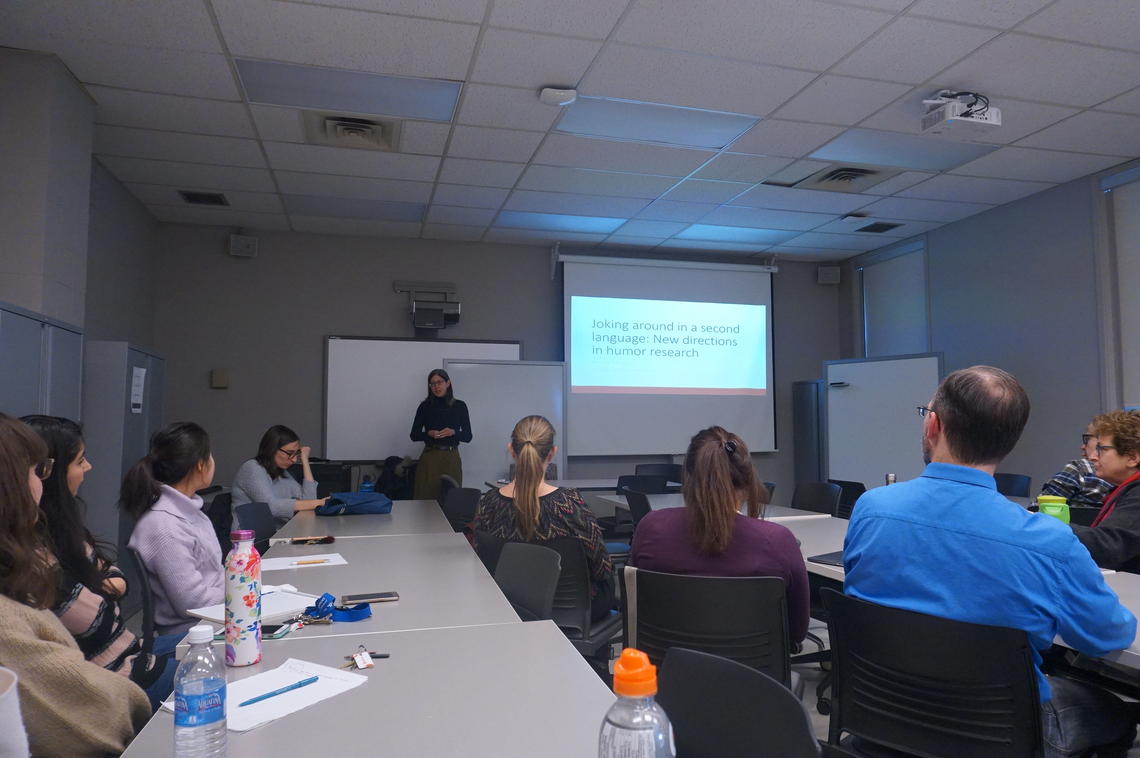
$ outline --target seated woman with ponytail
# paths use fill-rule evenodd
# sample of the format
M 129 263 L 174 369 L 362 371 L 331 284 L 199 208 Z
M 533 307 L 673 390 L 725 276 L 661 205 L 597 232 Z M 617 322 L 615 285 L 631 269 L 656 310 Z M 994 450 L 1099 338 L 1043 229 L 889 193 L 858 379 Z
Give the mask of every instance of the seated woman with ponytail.
M 746 445 L 740 437 L 716 425 L 697 433 L 691 440 L 685 457 L 682 493 L 685 507 L 654 510 L 639 521 L 631 547 L 631 564 L 641 569 L 678 574 L 713 576 L 774 576 L 785 580 L 790 638 L 798 644 L 806 635 L 809 616 L 809 592 L 806 567 L 795 538 L 786 527 L 759 519 L 768 492 L 757 476 Z M 742 505 L 747 505 L 747 516 L 739 512 Z
M 560 537 L 574 537 L 583 543 L 593 584 L 591 594 L 591 615 L 594 620 L 604 617 L 613 606 L 615 597 L 612 566 L 597 520 L 576 490 L 551 486 L 545 482 L 544 474 L 555 453 L 553 425 L 543 416 L 531 415 L 519 421 L 512 432 L 508 450 L 516 463 L 514 480 L 500 489 L 486 492 L 480 501 L 474 520 L 476 532 L 486 532 L 503 540 L 540 543 Z
M 149 453 L 127 473 L 121 488 L 121 507 L 137 522 L 128 544 L 137 551 L 149 577 L 154 598 L 156 631 L 161 635 L 183 633 L 200 620 L 186 614 L 188 609 L 221 603 L 224 599 L 224 578 L 221 549 L 210 520 L 202 510 L 203 501 L 195 492 L 211 485 L 215 469 L 207 433 L 195 423 L 177 422 L 155 433 L 151 439 Z

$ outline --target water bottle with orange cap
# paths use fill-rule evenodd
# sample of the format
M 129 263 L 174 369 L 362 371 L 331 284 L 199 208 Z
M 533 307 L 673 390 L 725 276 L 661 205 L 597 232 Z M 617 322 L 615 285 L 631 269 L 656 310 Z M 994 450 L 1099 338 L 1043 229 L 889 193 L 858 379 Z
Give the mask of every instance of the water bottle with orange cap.
M 613 687 L 618 699 L 607 713 L 600 730 L 598 758 L 674 758 L 675 752 L 672 729 L 667 715 L 656 703 L 654 697 L 657 691 L 656 667 L 652 665 L 644 652 L 626 647 L 614 667 Z

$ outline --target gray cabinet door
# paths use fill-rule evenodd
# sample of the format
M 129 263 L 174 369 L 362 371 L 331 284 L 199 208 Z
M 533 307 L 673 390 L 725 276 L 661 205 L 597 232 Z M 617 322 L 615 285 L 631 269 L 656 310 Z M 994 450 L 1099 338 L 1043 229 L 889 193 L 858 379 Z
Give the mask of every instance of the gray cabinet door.
M 44 358 L 46 365 L 43 405 L 47 414 L 78 420 L 81 416 L 81 386 L 83 337 L 78 333 L 52 325 L 44 325 Z
M 38 320 L 0 309 L 0 365 L 4 366 L 0 373 L 0 411 L 16 417 L 41 412 L 41 361 L 43 324 Z

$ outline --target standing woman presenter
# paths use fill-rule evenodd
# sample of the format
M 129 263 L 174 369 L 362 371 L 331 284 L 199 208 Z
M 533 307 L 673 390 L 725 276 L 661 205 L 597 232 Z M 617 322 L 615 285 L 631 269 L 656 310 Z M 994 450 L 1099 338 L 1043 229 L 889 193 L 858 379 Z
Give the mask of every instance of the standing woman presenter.
M 416 499 L 437 499 L 441 477 L 444 473 L 451 476 L 462 485 L 462 465 L 458 449 L 459 443 L 472 441 L 472 435 L 467 406 L 463 401 L 455 399 L 449 375 L 442 369 L 435 369 L 428 374 L 428 397 L 418 405 L 410 436 L 413 441 L 423 441 L 425 445 L 416 470 L 414 495 Z

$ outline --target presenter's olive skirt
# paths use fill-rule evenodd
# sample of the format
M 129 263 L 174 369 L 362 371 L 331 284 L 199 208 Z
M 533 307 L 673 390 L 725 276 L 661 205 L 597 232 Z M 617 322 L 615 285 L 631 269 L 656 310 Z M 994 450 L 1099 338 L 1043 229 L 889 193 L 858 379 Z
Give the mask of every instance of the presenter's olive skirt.
M 414 497 L 418 499 L 438 499 L 440 484 L 440 477 L 445 474 L 452 476 L 462 487 L 462 465 L 460 455 L 457 448 L 446 449 L 434 448 L 425 448 L 419 459 L 415 474 Z

